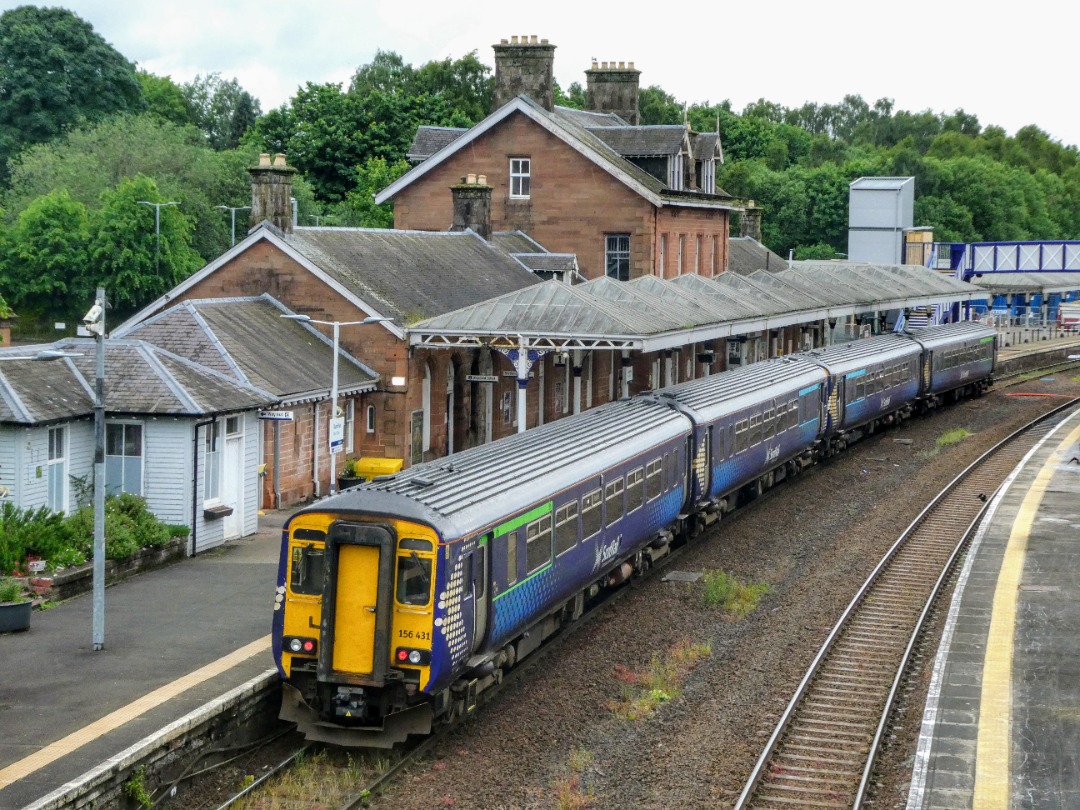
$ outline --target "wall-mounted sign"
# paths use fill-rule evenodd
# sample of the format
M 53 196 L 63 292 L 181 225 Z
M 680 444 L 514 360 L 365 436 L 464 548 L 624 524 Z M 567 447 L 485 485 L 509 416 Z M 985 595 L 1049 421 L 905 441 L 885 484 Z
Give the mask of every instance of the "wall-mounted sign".
M 259 420 L 278 421 L 294 421 L 294 411 L 289 411 L 264 410 L 259 412 Z
M 491 383 L 497 382 L 499 378 L 493 375 L 476 375 L 470 374 L 466 376 L 466 380 L 470 382 Z

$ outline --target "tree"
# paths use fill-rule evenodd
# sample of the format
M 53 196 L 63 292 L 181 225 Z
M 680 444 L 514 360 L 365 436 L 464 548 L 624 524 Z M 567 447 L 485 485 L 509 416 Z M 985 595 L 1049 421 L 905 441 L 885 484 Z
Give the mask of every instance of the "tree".
M 203 263 L 190 246 L 192 227 L 190 219 L 176 206 L 161 207 L 159 216 L 160 234 L 155 227 L 155 209 L 139 202 L 166 202 L 152 179 L 140 175 L 133 178 L 125 178 L 118 186 L 103 193 L 100 207 L 92 217 L 89 258 L 97 276 L 93 281 L 96 286 L 104 286 L 108 291 L 111 302 L 121 310 L 134 310 L 166 292 L 193 272 Z
M 53 311 L 69 313 L 86 301 L 93 289 L 86 281 L 89 234 L 88 217 L 86 207 L 71 198 L 65 189 L 58 189 L 36 199 L 19 216 L 15 227 L 11 229 L 4 265 L 3 286 L 19 309 L 34 312 Z
M 162 120 L 179 126 L 196 125 L 195 113 L 182 88 L 170 78 L 158 76 L 140 69 L 137 73 L 148 112 Z
M 0 14 L 0 166 L 28 144 L 45 142 L 83 121 L 97 121 L 118 111 L 138 110 L 143 106 L 142 91 L 133 65 L 94 32 L 93 27 L 66 9 L 22 6 Z
M 182 92 L 193 113 L 194 124 L 205 134 L 208 144 L 215 150 L 233 149 L 239 145 L 244 134 L 262 113 L 258 101 L 241 87 L 235 78 L 227 81 L 222 80 L 219 73 L 212 73 L 205 76 L 199 75 L 191 82 L 182 86 Z
M 376 206 L 373 199 L 376 192 L 387 186 L 407 171 L 410 167 L 407 161 L 402 160 L 395 163 L 388 163 L 384 157 L 368 158 L 365 163 L 357 168 L 357 184 L 354 190 L 348 193 L 345 205 L 349 223 L 360 227 L 393 228 L 393 211 L 391 202 Z

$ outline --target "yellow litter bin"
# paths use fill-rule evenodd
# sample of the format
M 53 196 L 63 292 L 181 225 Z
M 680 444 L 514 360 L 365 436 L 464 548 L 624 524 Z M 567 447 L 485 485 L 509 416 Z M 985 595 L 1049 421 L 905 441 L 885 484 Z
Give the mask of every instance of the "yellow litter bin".
M 403 459 L 397 458 L 388 458 L 362 457 L 357 460 L 357 474 L 368 481 L 380 476 L 391 475 L 401 471 L 403 464 Z

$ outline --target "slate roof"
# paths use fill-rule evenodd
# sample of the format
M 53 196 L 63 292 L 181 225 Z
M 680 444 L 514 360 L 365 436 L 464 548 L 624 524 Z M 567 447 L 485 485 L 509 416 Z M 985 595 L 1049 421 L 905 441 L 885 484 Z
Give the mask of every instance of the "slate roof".
M 611 131 L 617 132 L 628 126 L 609 128 L 587 123 L 592 117 L 566 112 L 566 108 L 558 108 L 556 112 L 549 112 L 525 94 L 508 102 L 431 158 L 417 165 L 376 194 L 375 201 L 380 204 L 392 200 L 397 192 L 425 174 L 444 159 L 464 148 L 512 114 L 521 113 L 535 121 L 551 133 L 656 205 L 692 203 L 696 207 L 714 207 L 726 210 L 741 210 L 741 203 L 720 190 L 710 194 L 697 191 L 675 191 L 621 154 L 606 142 L 605 138 L 617 138 Z M 681 135 L 685 129 L 676 126 Z
M 681 151 L 686 133 L 686 128 L 680 125 L 664 125 L 662 126 L 634 126 L 598 128 L 588 130 L 623 157 L 634 157 L 674 156 Z
M 471 231 L 455 232 L 429 232 L 381 229 L 315 228 L 298 228 L 286 239 L 290 246 L 338 282 L 403 326 L 500 295 L 541 283 L 522 264 Z
M 775 272 L 787 269 L 787 261 L 751 237 L 731 237 L 728 241 L 728 270 L 743 274 L 748 274 L 760 270 Z
M 140 340 L 110 339 L 105 342 L 105 408 L 110 415 L 200 416 L 259 408 L 275 403 L 278 398 L 268 392 L 242 383 Z M 92 339 L 65 339 L 51 344 L 0 350 L 0 423 L 38 424 L 88 416 L 93 414 L 93 395 L 96 370 L 96 345 Z M 44 362 L 27 359 L 44 348 L 77 355 Z
M 615 113 L 584 110 L 556 105 L 553 112 L 556 115 L 567 120 L 577 126 L 588 128 L 609 127 L 626 127 L 630 124 Z
M 257 297 L 191 300 L 183 302 L 114 336 L 137 337 L 212 368 L 233 378 L 271 392 L 280 398 L 295 401 L 299 398 L 328 396 L 333 373 L 333 343 L 312 325 L 281 317 L 292 312 L 266 293 Z M 338 367 L 339 392 L 343 394 L 374 389 L 379 375 L 344 351 L 340 351 Z
M 406 152 L 406 159 L 412 162 L 422 161 L 467 132 L 467 128 L 459 128 L 428 126 L 418 126 L 412 143 Z

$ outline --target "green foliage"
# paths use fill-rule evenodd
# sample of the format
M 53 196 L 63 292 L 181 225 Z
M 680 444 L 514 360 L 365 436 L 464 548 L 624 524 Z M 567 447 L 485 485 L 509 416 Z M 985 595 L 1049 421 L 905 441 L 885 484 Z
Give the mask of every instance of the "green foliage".
M 193 122 L 204 134 L 209 145 L 216 150 L 236 149 L 244 135 L 261 113 L 259 102 L 240 86 L 236 79 L 222 80 L 219 73 L 212 73 L 205 76 L 199 75 L 191 82 L 182 86 L 182 93 L 192 113 Z
M 195 112 L 183 89 L 170 78 L 158 76 L 141 69 L 136 72 L 141 87 L 147 113 L 157 118 L 161 121 L 182 127 L 196 124 Z
M 28 559 L 32 557 L 42 559 L 52 564 L 52 559 L 71 545 L 71 532 L 62 514 L 56 513 L 43 506 L 36 509 L 21 508 L 6 500 L 0 507 L 0 572 L 22 572 Z
M 146 547 L 159 547 L 169 542 L 174 533 L 169 526 L 159 521 L 147 507 L 144 498 L 128 493 L 106 496 L 105 515 L 105 558 L 121 560 L 129 559 L 140 549 Z M 88 558 L 92 558 L 94 530 L 94 515 L 92 505 L 81 508 L 67 518 L 73 546 Z
M 99 276 L 96 282 L 107 289 L 112 303 L 121 308 L 134 309 L 163 294 L 189 275 L 201 265 L 201 259 L 191 247 L 192 221 L 175 205 L 159 208 L 144 204 L 169 202 L 159 192 L 153 180 L 141 175 L 122 181 L 116 189 L 103 192 L 100 209 L 95 213 L 93 234 L 88 251 L 90 262 Z
M 0 168 L 27 144 L 46 142 L 83 121 L 95 121 L 118 111 L 139 110 L 143 104 L 141 88 L 133 65 L 96 33 L 92 26 L 68 10 L 24 5 L 4 12 L 0 17 L 0 128 Z
M 959 443 L 970 436 L 972 433 L 965 428 L 958 428 L 946 432 L 936 440 L 935 445 L 938 448 L 948 447 Z
M 373 195 L 409 170 L 409 162 L 402 160 L 389 164 L 384 157 L 370 158 L 356 169 L 357 181 L 355 189 L 348 192 L 342 213 L 348 220 L 345 224 L 375 228 L 393 228 L 393 211 L 391 202 L 376 206 Z
M 558 82 L 553 79 L 553 101 L 556 106 L 566 107 L 576 109 L 584 110 L 587 106 L 587 99 L 585 91 L 579 82 L 572 82 L 564 93 Z
M 152 795 L 146 785 L 146 775 L 145 768 L 139 767 L 121 787 L 126 798 L 137 803 L 140 807 L 149 808 L 153 807 L 153 800 Z
M 7 577 L 0 577 L 0 603 L 12 603 L 25 601 L 25 589 L 22 582 L 18 579 Z
M 747 615 L 755 609 L 761 598 L 769 592 L 769 586 L 765 583 L 747 584 L 721 570 L 705 571 L 703 578 L 704 589 L 701 596 L 703 604 L 710 607 L 719 607 L 728 613 L 739 617 Z

